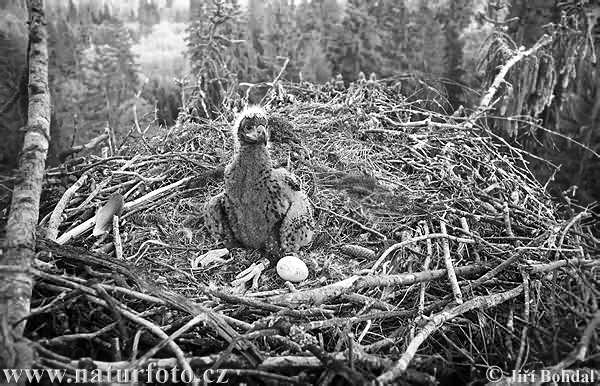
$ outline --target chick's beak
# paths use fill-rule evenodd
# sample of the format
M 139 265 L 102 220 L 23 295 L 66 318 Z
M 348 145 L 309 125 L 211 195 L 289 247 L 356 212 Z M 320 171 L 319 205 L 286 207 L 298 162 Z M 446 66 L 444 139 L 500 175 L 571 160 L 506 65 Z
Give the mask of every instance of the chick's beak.
M 266 145 L 267 143 L 267 130 L 265 126 L 263 125 L 259 125 L 255 127 L 251 131 L 246 134 L 247 140 L 248 138 L 251 142 L 258 143 L 262 143 Z

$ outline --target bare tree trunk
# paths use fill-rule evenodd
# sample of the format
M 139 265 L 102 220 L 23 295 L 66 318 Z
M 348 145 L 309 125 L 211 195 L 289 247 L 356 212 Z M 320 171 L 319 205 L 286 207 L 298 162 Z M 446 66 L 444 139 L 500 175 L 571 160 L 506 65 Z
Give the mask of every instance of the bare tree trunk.
M 25 322 L 16 323 L 29 313 L 33 281 L 29 270 L 34 256 L 39 209 L 39 205 L 49 141 L 50 115 L 50 98 L 48 86 L 48 63 L 47 34 L 43 0 L 28 0 L 30 25 L 29 31 L 28 66 L 29 70 L 28 93 L 28 117 L 22 152 L 19 160 L 18 181 L 14 187 L 9 217 L 7 225 L 4 252 L 0 256 L 0 368 L 31 368 L 33 359 L 31 349 L 22 339 Z

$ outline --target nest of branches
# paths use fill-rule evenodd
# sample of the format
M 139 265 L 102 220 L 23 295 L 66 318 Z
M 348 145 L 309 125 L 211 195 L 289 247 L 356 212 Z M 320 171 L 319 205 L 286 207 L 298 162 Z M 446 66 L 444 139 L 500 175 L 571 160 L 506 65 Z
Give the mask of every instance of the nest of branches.
M 200 211 L 204 202 L 222 189 L 222 172 L 232 153 L 230 126 L 233 113 L 227 113 L 219 120 L 182 123 L 151 138 L 141 138 L 108 158 L 91 157 L 73 160 L 47 173 L 40 226 L 50 238 L 39 240 L 39 252 L 33 271 L 37 278 L 26 333 L 37 349 L 37 365 L 64 368 L 72 375 L 81 367 L 114 371 L 126 368 L 176 368 L 202 374 L 209 369 L 226 371 L 228 381 L 256 384 L 432 384 L 452 380 L 485 380 L 490 365 L 506 370 L 580 367 L 599 368 L 600 360 L 595 326 L 599 323 L 597 241 L 582 223 L 586 212 L 566 219 L 527 169 L 526 154 L 506 144 L 469 118 L 431 112 L 420 107 L 423 101 L 404 98 L 394 86 L 372 81 L 338 90 L 303 84 L 279 86 L 266 99 L 273 129 L 271 149 L 274 161 L 298 174 L 318 212 L 318 230 L 312 247 L 302 255 L 310 270 L 308 279 L 294 287 L 281 281 L 273 269 L 266 271 L 258 289 L 236 288 L 230 284 L 236 275 L 261 257 L 257 251 L 235 249 L 217 259 L 205 253 L 220 248 L 203 227 Z M 124 197 L 123 210 L 108 235 L 92 237 L 96 210 L 117 191 Z

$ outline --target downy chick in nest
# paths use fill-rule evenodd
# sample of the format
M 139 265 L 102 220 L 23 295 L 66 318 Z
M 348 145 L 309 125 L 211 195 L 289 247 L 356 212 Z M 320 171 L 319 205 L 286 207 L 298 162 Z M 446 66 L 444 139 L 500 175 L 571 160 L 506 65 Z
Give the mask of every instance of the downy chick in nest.
M 297 254 L 301 248 L 309 245 L 314 234 L 314 224 L 313 209 L 305 193 L 301 190 L 298 178 L 284 168 L 273 169 L 268 147 L 270 136 L 269 117 L 263 108 L 254 106 L 246 109 L 240 113 L 233 127 L 234 155 L 224 174 L 225 187 L 223 192 L 211 198 L 205 206 L 204 214 L 206 226 L 212 235 L 223 242 L 226 247 L 234 247 L 238 246 L 265 251 L 270 257 L 279 258 L 289 254 Z M 242 282 L 253 279 L 256 287 L 258 278 L 269 263 L 267 261 Z

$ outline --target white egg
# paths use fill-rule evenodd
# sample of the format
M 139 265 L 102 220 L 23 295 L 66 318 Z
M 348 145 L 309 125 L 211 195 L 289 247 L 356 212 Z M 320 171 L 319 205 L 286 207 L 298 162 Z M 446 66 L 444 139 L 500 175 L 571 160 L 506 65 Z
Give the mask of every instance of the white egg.
M 276 269 L 279 276 L 283 279 L 287 281 L 296 282 L 300 282 L 304 280 L 308 277 L 308 269 L 305 263 L 301 260 L 295 256 L 289 255 L 291 256 L 285 256 L 278 261 Z

